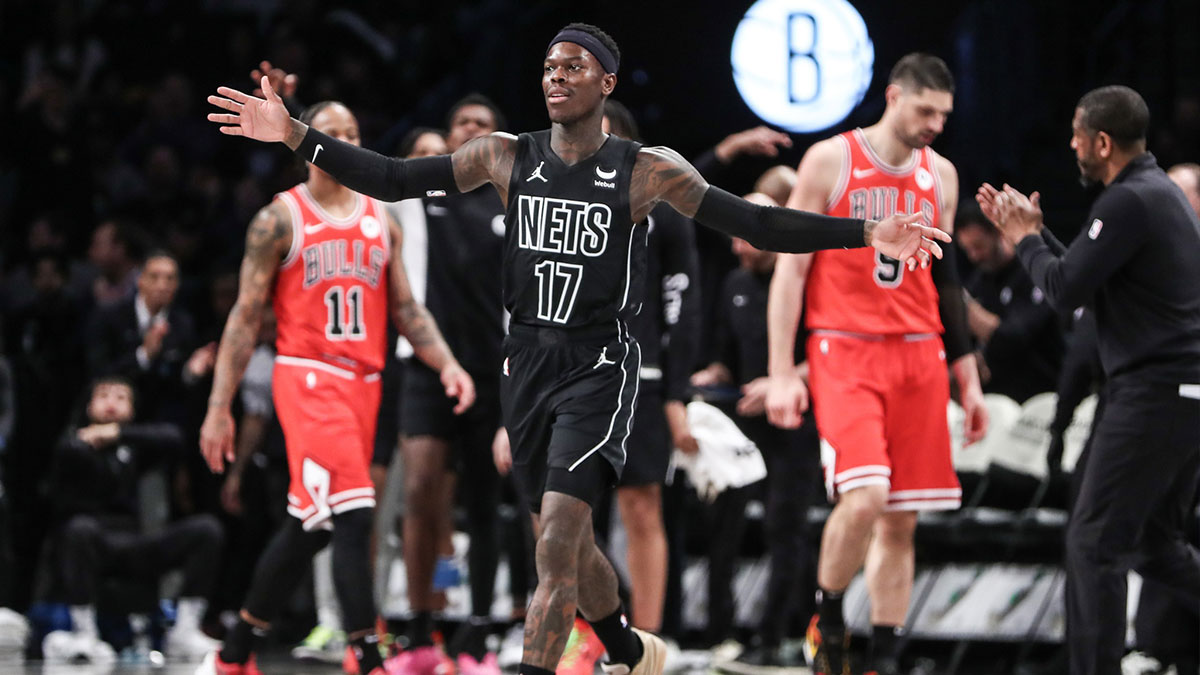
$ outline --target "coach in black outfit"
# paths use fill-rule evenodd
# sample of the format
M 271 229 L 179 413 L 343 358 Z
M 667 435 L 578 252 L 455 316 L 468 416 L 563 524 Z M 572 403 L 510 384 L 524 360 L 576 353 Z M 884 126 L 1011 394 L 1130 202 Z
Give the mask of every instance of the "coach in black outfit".
M 1037 192 L 1030 198 L 1007 186 L 1002 192 L 985 183 L 977 197 L 984 211 L 1017 246 L 1018 257 L 1049 301 L 1060 311 L 1087 304 L 1096 312 L 1101 361 L 1107 378 L 1107 404 L 1098 426 L 1067 533 L 1069 655 L 1072 674 L 1119 673 L 1124 644 L 1127 570 L 1132 569 L 1169 586 L 1181 601 L 1200 606 L 1200 551 L 1187 543 L 1182 528 L 1200 458 L 1200 252 L 1200 223 L 1181 192 L 1144 149 L 1149 113 L 1143 98 L 1130 88 L 1115 86 L 1092 90 L 1081 99 L 1074 113 L 1072 143 L 1084 182 L 1101 181 L 1107 188 L 1096 201 L 1082 232 L 1066 250 L 1043 228 Z

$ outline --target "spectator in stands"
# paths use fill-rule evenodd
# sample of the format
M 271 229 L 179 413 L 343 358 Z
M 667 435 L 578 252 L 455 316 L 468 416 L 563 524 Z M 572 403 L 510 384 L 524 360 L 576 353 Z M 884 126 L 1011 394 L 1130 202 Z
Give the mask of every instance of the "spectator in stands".
M 692 384 L 699 387 L 737 386 L 740 394 L 731 418 L 761 451 L 767 465 L 765 531 L 771 571 L 763 613 L 757 633 L 758 643 L 737 659 L 750 666 L 786 666 L 780 646 L 793 617 L 811 615 L 812 607 L 800 612 L 813 596 L 815 577 L 814 557 L 806 532 L 806 509 L 815 502 L 815 487 L 819 478 L 818 440 L 812 420 L 792 431 L 769 425 L 765 415 L 767 375 L 767 298 L 777 254 L 757 249 L 744 240 L 735 238 L 731 246 L 741 265 L 726 277 L 718 305 L 716 330 L 717 360 L 692 376 Z M 731 585 L 744 522 L 748 487 L 726 492 L 717 499 L 718 522 L 711 538 L 709 617 L 710 640 L 714 642 L 729 636 L 734 613 Z M 745 199 L 766 206 L 778 205 L 768 196 L 752 192 Z M 797 339 L 796 362 L 805 370 L 803 339 Z
M 87 256 L 95 271 L 95 277 L 79 279 L 91 284 L 85 292 L 91 304 L 98 308 L 103 308 L 118 304 L 130 298 L 134 293 L 138 276 L 138 262 L 139 248 L 134 229 L 130 225 L 113 220 L 109 220 L 102 223 L 94 230 Z
M 157 462 L 181 451 L 182 437 L 177 427 L 164 423 L 133 424 L 135 413 L 134 389 L 129 381 L 118 376 L 105 376 L 94 381 L 81 426 L 66 433 L 56 449 L 56 467 L 52 483 L 58 527 L 58 553 L 55 562 L 60 567 L 62 588 L 70 607 L 73 631 L 48 634 L 44 646 L 48 658 L 81 658 L 103 662 L 110 658 L 112 649 L 101 642 L 97 628 L 95 605 L 102 582 L 117 578 L 151 583 L 168 570 L 183 569 L 184 577 L 175 626 L 166 634 L 166 652 L 173 656 L 197 656 L 215 648 L 216 643 L 199 630 L 216 577 L 223 540 L 222 527 L 212 515 L 193 516 L 148 532 L 141 524 L 147 519 L 140 501 L 139 478 Z
M 147 258 L 137 279 L 137 292 L 134 297 L 97 312 L 93 317 L 88 332 L 88 361 L 92 376 L 119 374 L 128 378 L 134 383 L 146 404 L 140 414 L 142 419 L 181 420 L 182 387 L 210 373 L 213 362 L 213 344 L 196 349 L 196 331 L 191 316 L 173 303 L 179 286 L 179 268 L 173 257 L 165 252 L 153 252 Z
M 986 218 L 972 200 L 961 205 L 956 216 L 955 238 L 975 268 L 965 285 L 970 297 L 967 306 L 968 325 L 978 344 L 985 392 L 1000 393 L 1020 403 L 1038 393 L 1054 391 L 1065 348 L 1060 319 L 1016 258 L 1014 248 Z

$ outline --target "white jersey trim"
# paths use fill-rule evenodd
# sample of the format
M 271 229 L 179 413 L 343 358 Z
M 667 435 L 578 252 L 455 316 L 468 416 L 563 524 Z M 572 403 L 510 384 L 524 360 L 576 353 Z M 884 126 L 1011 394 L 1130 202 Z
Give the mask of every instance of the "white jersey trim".
M 355 207 L 350 215 L 344 218 L 336 218 L 327 212 L 312 195 L 306 184 L 302 183 L 298 191 L 303 199 L 310 209 L 330 226 L 336 229 L 343 229 L 355 226 L 365 213 L 367 198 L 357 192 L 353 193 L 356 200 Z
M 568 468 L 568 472 L 571 472 L 609 441 L 617 418 L 623 407 L 623 394 L 628 378 L 628 372 L 625 367 L 625 364 L 630 352 L 630 342 L 625 343 L 626 351 L 619 366 L 622 371 L 622 384 L 618 391 L 617 402 L 616 408 L 611 418 L 607 432 L 601 440 L 587 452 L 577 460 Z
M 914 149 L 905 164 L 898 166 L 888 164 L 878 155 L 870 144 L 861 128 L 854 129 L 855 137 L 868 160 L 882 173 L 896 177 L 907 177 L 918 167 L 921 154 L 920 151 Z
M 303 219 L 301 210 L 293 195 L 287 191 L 279 194 L 280 199 L 288 210 L 291 222 L 292 232 L 292 240 L 288 253 L 281 263 L 280 269 L 286 269 L 294 263 L 303 245 Z
M 840 134 L 834 137 L 840 142 L 842 150 L 842 163 L 839 173 L 839 177 L 834 190 L 827 201 L 826 208 L 828 210 L 832 209 L 844 196 L 848 186 L 853 163 L 851 149 L 848 141 L 844 135 Z
M 312 368 L 323 371 L 348 380 L 357 380 L 357 374 L 350 370 L 344 369 L 322 361 L 311 359 L 281 355 L 275 356 L 275 364 Z

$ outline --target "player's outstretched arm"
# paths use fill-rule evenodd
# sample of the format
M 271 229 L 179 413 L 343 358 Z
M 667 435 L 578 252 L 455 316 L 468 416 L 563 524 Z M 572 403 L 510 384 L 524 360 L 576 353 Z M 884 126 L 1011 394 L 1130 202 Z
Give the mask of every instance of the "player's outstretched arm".
M 790 253 L 806 253 L 824 249 L 851 248 L 870 246 L 889 256 L 906 262 L 910 268 L 927 264 L 931 258 L 942 256 L 937 241 L 950 241 L 949 236 L 936 228 L 918 225 L 920 214 L 894 215 L 881 221 L 832 217 L 785 208 L 756 205 L 709 184 L 685 159 L 669 148 L 651 147 L 640 150 L 633 172 L 631 195 L 635 219 L 642 217 L 659 201 L 665 201 L 678 211 L 711 228 L 742 238 L 761 249 Z
M 502 195 L 506 192 L 516 145 L 515 136 L 498 133 L 465 144 L 453 155 L 410 159 L 390 157 L 334 139 L 291 117 L 279 95 L 275 92 L 268 77 L 264 74 L 261 83 L 264 99 L 227 87 L 218 87 L 217 94 L 208 97 L 209 103 L 228 112 L 208 114 L 208 120 L 221 124 L 220 131 L 227 135 L 242 136 L 265 142 L 282 142 L 306 161 L 314 164 L 354 191 L 386 201 L 470 191 L 488 182 L 494 183 Z
M 393 321 L 399 331 L 412 345 L 415 355 L 428 367 L 438 372 L 448 397 L 456 398 L 458 402 L 453 410 L 457 415 L 473 405 L 475 395 L 474 382 L 457 361 L 444 339 L 435 320 L 424 305 L 418 302 L 413 296 L 402 257 L 402 229 L 389 217 L 388 225 L 392 240 L 391 255 L 389 262 L 389 303 Z
M 259 211 L 251 223 L 247 233 L 245 253 L 241 265 L 238 297 L 226 323 L 217 352 L 213 385 L 200 435 L 201 452 L 213 472 L 223 471 L 225 461 L 234 461 L 234 424 L 231 412 L 231 403 L 257 342 L 264 309 L 270 298 L 271 289 L 280 263 L 286 255 L 292 243 L 292 225 L 287 211 L 274 202 Z

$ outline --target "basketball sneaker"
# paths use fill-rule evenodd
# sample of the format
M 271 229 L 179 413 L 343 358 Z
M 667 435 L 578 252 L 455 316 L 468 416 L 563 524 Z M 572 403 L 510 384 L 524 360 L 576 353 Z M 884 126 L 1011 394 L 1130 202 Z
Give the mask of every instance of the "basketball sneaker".
M 219 652 L 213 651 L 206 654 L 194 675 L 262 675 L 262 671 L 258 668 L 255 657 L 252 653 L 245 664 L 227 664 L 220 659 Z
M 556 675 L 593 675 L 597 661 L 603 656 L 606 650 L 604 646 L 590 625 L 580 617 L 576 617 L 566 646 L 556 669 Z
M 385 669 L 389 675 L 454 675 L 455 669 L 455 664 L 440 646 L 432 645 L 405 650 L 385 661 Z
M 334 630 L 318 623 L 303 641 L 291 650 L 291 654 L 295 659 L 303 660 L 318 661 L 326 663 L 340 663 L 347 645 L 344 632 Z
M 836 636 L 823 634 L 818 624 L 818 617 L 814 615 L 806 633 L 804 649 L 805 656 L 813 670 L 814 675 L 852 675 L 848 656 L 849 636 L 848 631 Z
M 626 664 L 603 664 L 602 669 L 606 675 L 659 675 L 663 673 L 667 652 L 667 646 L 661 638 L 651 633 L 633 627 L 632 630 L 642 643 L 643 649 L 643 654 L 640 660 L 633 666 L 632 671 Z

